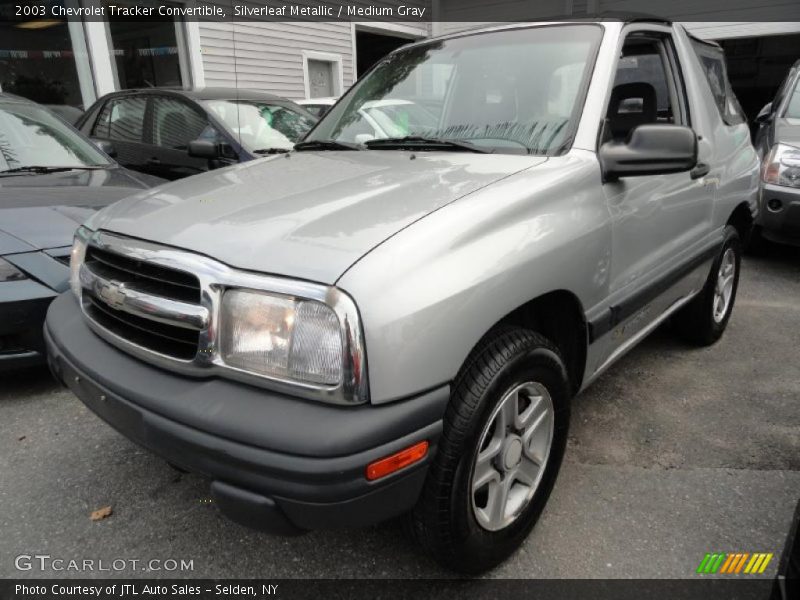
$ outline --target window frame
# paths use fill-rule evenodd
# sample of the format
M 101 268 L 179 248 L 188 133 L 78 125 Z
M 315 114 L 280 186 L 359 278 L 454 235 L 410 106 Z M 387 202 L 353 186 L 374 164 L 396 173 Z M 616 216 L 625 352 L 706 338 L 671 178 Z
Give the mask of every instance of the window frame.
M 621 31 L 615 60 L 611 72 L 608 88 L 606 92 L 602 115 L 602 123 L 598 130 L 597 141 L 595 151 L 599 152 L 600 146 L 609 141 L 608 113 L 611 97 L 625 46 L 631 36 L 638 36 L 642 39 L 648 39 L 656 45 L 658 55 L 661 59 L 673 114 L 673 125 L 685 126 L 694 129 L 692 125 L 690 104 L 686 84 L 676 46 L 673 33 L 665 28 L 645 27 L 631 27 Z

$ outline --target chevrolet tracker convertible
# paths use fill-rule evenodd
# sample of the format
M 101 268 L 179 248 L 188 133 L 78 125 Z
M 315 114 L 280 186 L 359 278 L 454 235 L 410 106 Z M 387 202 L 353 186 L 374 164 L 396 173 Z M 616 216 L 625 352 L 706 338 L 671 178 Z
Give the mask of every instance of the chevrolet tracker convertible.
M 505 25 L 428 40 L 392 52 L 354 85 L 292 152 L 213 171 L 128 198 L 91 216 L 77 233 L 72 251 L 72 290 L 52 303 L 46 324 L 51 369 L 82 401 L 117 430 L 176 465 L 209 478 L 218 507 L 234 521 L 273 532 L 293 533 L 322 528 L 362 526 L 407 513 L 411 531 L 435 558 L 451 569 L 477 574 L 499 563 L 521 544 L 539 517 L 553 486 L 565 451 L 571 399 L 666 319 L 690 342 L 708 346 L 720 338 L 731 316 L 739 277 L 741 247 L 755 220 L 760 164 L 729 84 L 720 48 L 691 38 L 681 26 L 654 20 Z M 385 106 L 380 132 L 363 119 L 366 104 Z

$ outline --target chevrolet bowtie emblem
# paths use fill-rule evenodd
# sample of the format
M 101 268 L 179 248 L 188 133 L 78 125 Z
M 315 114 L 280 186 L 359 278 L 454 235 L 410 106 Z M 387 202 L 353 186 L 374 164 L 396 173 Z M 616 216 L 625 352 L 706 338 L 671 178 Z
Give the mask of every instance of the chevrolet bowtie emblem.
M 104 282 L 99 285 L 98 294 L 99 296 L 106 304 L 115 309 L 121 308 L 125 302 L 126 296 L 124 284 L 113 282 Z

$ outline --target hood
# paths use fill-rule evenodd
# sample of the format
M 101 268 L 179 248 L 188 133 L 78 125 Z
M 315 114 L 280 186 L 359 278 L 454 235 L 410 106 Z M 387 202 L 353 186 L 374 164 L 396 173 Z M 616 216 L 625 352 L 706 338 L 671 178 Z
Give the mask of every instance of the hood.
M 775 140 L 777 143 L 781 143 L 796 147 L 800 147 L 800 119 L 796 118 L 781 118 L 776 120 L 775 125 Z
M 66 206 L 101 208 L 136 192 L 163 183 L 160 179 L 132 172 L 120 167 L 114 166 L 108 169 L 67 171 L 47 174 L 23 174 L 12 176 L 0 177 L 0 210 L 8 208 Z M 0 217 L 0 228 L 3 222 Z
M 253 161 L 195 176 L 120 202 L 94 215 L 89 226 L 198 252 L 238 268 L 332 284 L 347 268 L 382 241 L 438 208 L 501 179 L 547 160 L 542 157 L 441 152 L 370 151 L 299 152 Z
M 85 208 L 57 206 L 53 207 L 11 208 L 0 209 L 0 254 L 7 254 L 68 246 L 72 244 L 73 235 L 78 226 L 92 215 L 95 211 Z

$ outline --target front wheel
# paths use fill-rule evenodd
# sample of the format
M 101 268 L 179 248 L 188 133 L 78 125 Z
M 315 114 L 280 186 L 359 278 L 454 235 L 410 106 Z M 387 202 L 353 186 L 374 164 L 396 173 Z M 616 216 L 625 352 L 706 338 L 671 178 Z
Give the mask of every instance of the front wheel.
M 710 272 L 703 289 L 696 297 L 675 316 L 675 323 L 681 336 L 691 343 L 701 346 L 707 346 L 716 342 L 722 335 L 731 316 L 738 287 L 742 248 L 740 239 L 735 228 L 727 225 L 721 251 L 714 261 Z
M 418 540 L 443 565 L 455 571 L 476 574 L 496 566 L 511 554 L 524 540 L 538 519 L 554 484 L 565 448 L 569 415 L 570 386 L 563 360 L 552 343 L 539 334 L 525 329 L 507 328 L 488 336 L 471 354 L 455 381 L 451 400 L 446 413 L 444 431 L 419 502 L 411 517 L 412 528 Z

